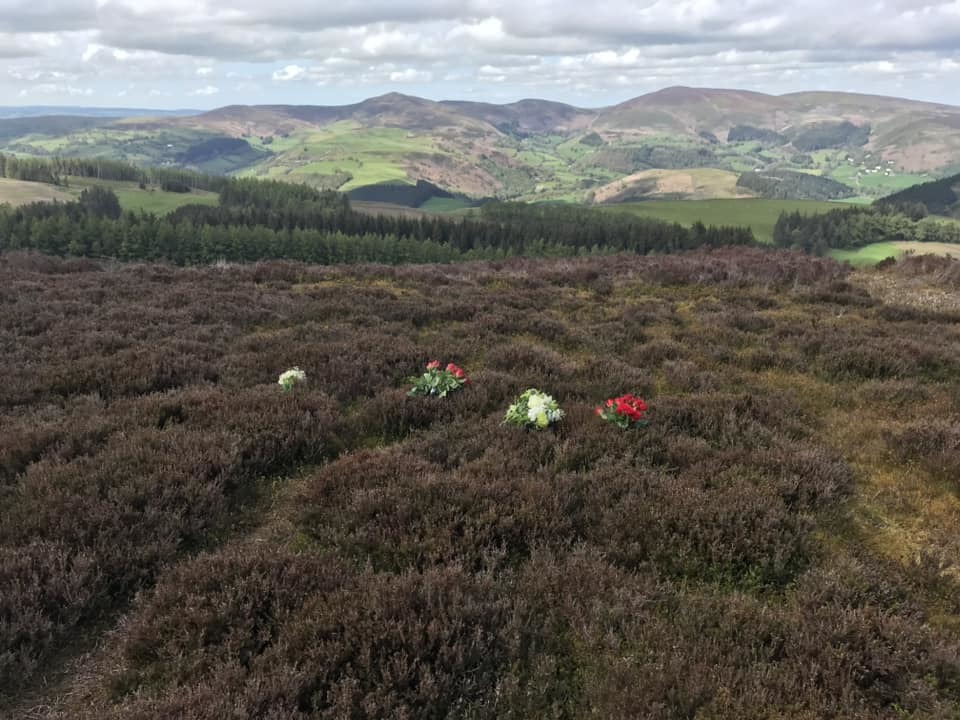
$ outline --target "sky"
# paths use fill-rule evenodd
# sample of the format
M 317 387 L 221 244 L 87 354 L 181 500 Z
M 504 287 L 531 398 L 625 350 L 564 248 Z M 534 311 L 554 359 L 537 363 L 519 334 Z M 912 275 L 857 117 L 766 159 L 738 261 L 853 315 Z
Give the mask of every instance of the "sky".
M 233 104 L 346 104 L 392 91 L 434 99 L 468 99 L 505 103 L 527 97 L 543 98 L 598 108 L 672 85 L 741 88 L 777 94 L 805 90 L 835 90 L 900 96 L 960 105 L 960 0 L 808 0 L 794 3 L 770 0 L 416 0 L 231 0 L 0 0 L 0 105 L 66 105 L 204 109 Z

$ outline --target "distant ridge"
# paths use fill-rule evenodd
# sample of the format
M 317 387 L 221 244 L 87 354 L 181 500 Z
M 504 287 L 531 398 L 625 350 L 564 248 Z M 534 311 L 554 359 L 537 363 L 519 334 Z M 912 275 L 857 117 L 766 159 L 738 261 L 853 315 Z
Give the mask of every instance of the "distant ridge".
M 832 179 L 844 186 L 843 194 L 868 199 L 960 170 L 960 107 L 891 97 L 831 91 L 813 91 L 774 95 L 743 89 L 674 86 L 643 94 L 606 107 L 584 108 L 546 99 L 526 99 L 502 104 L 469 100 L 434 100 L 393 92 L 343 105 L 276 104 L 256 105 L 235 104 L 205 111 L 67 107 L 0 108 L 0 151 L 19 154 L 114 157 L 146 165 L 186 167 L 204 172 L 288 179 L 345 192 L 384 183 L 416 186 L 421 180 L 457 197 L 478 198 L 494 197 L 537 201 L 602 202 L 607 198 L 738 196 L 745 191 L 736 181 L 746 172 L 800 172 Z
M 0 118 L 19 118 L 26 117 L 61 116 L 107 118 L 156 117 L 178 117 L 202 114 L 201 110 L 186 109 L 164 110 L 140 108 L 119 108 L 72 106 L 0 106 Z

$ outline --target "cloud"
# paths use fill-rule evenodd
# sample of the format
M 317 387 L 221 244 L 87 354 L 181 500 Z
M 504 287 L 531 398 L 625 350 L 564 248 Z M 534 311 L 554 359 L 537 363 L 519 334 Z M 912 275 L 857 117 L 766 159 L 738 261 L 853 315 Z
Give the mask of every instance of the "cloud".
M 28 33 L 47 32 L 64 32 L 91 29 L 97 27 L 97 0 L 0 0 L 0 32 Z
M 852 66 L 852 70 L 856 72 L 865 72 L 886 74 L 890 74 L 900 72 L 898 65 L 889 61 L 883 60 L 881 61 L 875 61 L 864 63 L 859 63 Z
M 419 71 L 412 68 L 408 68 L 402 71 L 389 72 L 389 81 L 399 83 L 424 82 L 429 82 L 432 78 L 432 73 L 423 71 Z
M 306 68 L 296 65 L 288 65 L 278 70 L 274 71 L 272 74 L 272 79 L 276 81 L 288 81 L 300 78 L 306 73 Z
M 19 94 L 20 97 L 41 96 L 58 96 L 78 97 L 83 96 L 88 97 L 92 96 L 94 92 L 92 88 L 86 87 L 78 87 L 68 84 L 46 83 L 31 84 L 30 88 L 21 90 Z
M 150 99 L 148 88 L 127 88 L 131 82 L 149 76 L 153 88 L 169 98 L 213 97 L 238 102 L 344 102 L 402 83 L 407 89 L 439 98 L 486 92 L 491 99 L 548 96 L 582 104 L 600 104 L 670 84 L 741 86 L 772 92 L 819 88 L 912 93 L 959 103 L 960 0 L 815 0 L 788 4 L 773 0 L 528 0 L 524 3 L 484 0 L 343 0 L 333 4 L 301 0 L 115 0 L 0 0 L 0 93 L 34 92 L 29 83 L 57 88 L 68 101 L 70 88 L 91 88 L 109 98 L 124 89 L 130 98 Z M 213 83 L 195 90 L 196 78 L 212 79 L 221 76 L 240 80 L 213 92 Z M 73 73 L 70 83 L 55 80 L 55 73 Z M 323 96 L 303 95 L 310 88 L 325 88 Z
M 196 89 L 190 92 L 190 96 L 210 96 L 218 94 L 221 90 L 219 88 L 211 85 L 208 85 L 203 87 Z

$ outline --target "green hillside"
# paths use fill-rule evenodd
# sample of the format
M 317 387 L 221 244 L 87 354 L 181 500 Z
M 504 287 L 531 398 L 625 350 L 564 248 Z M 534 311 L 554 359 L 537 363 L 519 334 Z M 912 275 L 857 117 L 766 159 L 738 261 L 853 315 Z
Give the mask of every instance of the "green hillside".
M 923 206 L 929 214 L 952 216 L 960 214 L 960 173 L 938 180 L 925 183 L 907 188 L 887 196 L 877 201 L 877 205 L 900 206 L 918 204 Z
M 534 99 L 503 105 L 466 102 L 436 102 L 394 93 L 346 106 L 230 106 L 191 117 L 133 118 L 31 118 L 0 121 L 0 152 L 20 156 L 100 157 L 157 167 L 182 167 L 206 173 L 295 180 L 323 188 L 347 191 L 387 182 L 415 183 L 422 179 L 456 195 L 522 200 L 582 202 L 621 182 L 636 197 L 646 196 L 645 179 L 630 180 L 646 172 L 710 170 L 736 179 L 747 173 L 784 178 L 805 175 L 779 194 L 772 186 L 740 194 L 721 181 L 715 195 L 709 195 L 711 182 L 673 193 L 654 192 L 652 196 L 691 199 L 757 194 L 792 199 L 851 196 L 867 202 L 936 177 L 960 165 L 960 109 L 898 99 L 835 93 L 812 93 L 778 96 L 735 90 L 669 88 L 605 108 L 586 109 Z

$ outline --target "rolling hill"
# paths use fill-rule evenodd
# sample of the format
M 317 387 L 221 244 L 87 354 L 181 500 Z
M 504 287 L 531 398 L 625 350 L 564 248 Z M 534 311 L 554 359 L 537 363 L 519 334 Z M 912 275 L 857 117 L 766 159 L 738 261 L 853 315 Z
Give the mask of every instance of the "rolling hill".
M 923 205 L 927 213 L 931 214 L 956 217 L 960 216 L 960 173 L 938 180 L 916 185 L 878 200 L 876 204 L 890 206 Z
M 435 101 L 394 93 L 343 106 L 282 105 L 230 106 L 194 115 L 158 117 L 66 117 L 0 121 L 0 152 L 28 155 L 100 156 L 159 166 L 183 166 L 206 172 L 289 179 L 346 191 L 381 183 L 428 181 L 449 192 L 475 197 L 578 202 L 598 195 L 616 197 L 609 187 L 643 185 L 651 171 L 658 177 L 671 171 L 728 173 L 733 179 L 749 171 L 791 171 L 823 176 L 850 189 L 841 193 L 871 200 L 956 170 L 960 165 L 960 108 L 902 99 L 832 92 L 811 92 L 776 96 L 741 90 L 674 87 L 643 95 L 607 108 L 585 109 L 546 100 L 527 100 L 501 105 L 481 102 Z M 693 182 L 679 194 L 687 198 L 704 198 L 704 185 Z M 730 183 L 721 182 L 719 197 L 731 197 Z

